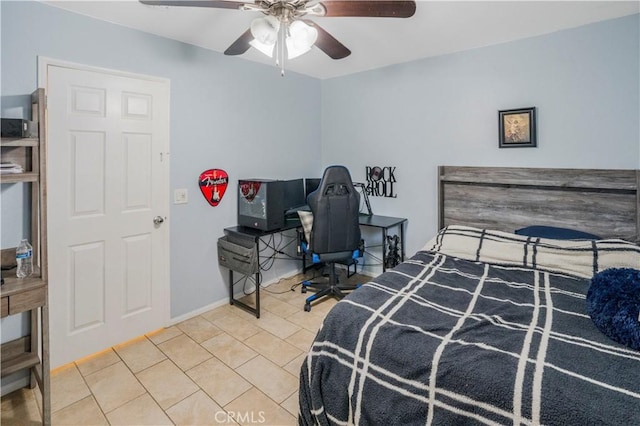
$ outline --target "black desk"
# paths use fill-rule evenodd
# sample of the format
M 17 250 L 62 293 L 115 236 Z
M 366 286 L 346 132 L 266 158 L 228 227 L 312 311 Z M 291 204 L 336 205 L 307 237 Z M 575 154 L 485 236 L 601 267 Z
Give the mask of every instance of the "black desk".
M 378 215 L 364 215 L 360 214 L 359 221 L 361 226 L 371 227 L 380 229 L 382 233 L 382 262 L 383 272 L 386 271 L 386 241 L 389 229 L 398 227 L 400 231 L 401 257 L 402 262 L 405 258 L 405 245 L 404 226 L 407 221 L 406 218 L 389 217 Z M 301 227 L 300 219 L 288 219 L 284 227 L 270 231 L 264 231 L 242 226 L 237 226 L 224 229 L 225 234 L 234 233 L 247 237 L 253 238 L 255 243 L 258 254 L 260 253 L 260 239 L 266 236 Z M 233 270 L 229 269 L 230 300 L 230 304 L 235 305 L 252 313 L 258 318 L 260 317 L 260 296 L 259 292 L 260 284 L 260 272 L 255 274 L 256 294 L 256 308 L 252 307 L 234 298 L 233 285 L 234 287 L 233 274 Z M 304 268 L 304 255 L 303 257 L 303 270 Z
M 359 220 L 360 225 L 370 227 L 381 229 L 382 233 L 382 252 L 383 272 L 386 271 L 387 256 L 386 249 L 386 242 L 389 229 L 396 227 L 398 227 L 400 231 L 401 257 L 401 261 L 404 261 L 405 257 L 405 249 L 404 226 L 408 219 L 404 218 L 390 217 L 378 215 L 360 215 Z
M 234 233 L 246 237 L 253 238 L 258 255 L 258 262 L 259 264 L 260 242 L 261 238 L 270 235 L 301 227 L 301 223 L 299 219 L 287 219 L 284 227 L 269 231 L 264 231 L 252 228 L 241 226 L 237 226 L 223 229 L 226 235 Z M 256 319 L 260 317 L 260 269 L 255 275 L 256 308 L 252 307 L 234 298 L 234 294 L 233 287 L 234 287 L 233 270 L 229 268 L 230 304 L 235 305 L 247 311 L 256 315 Z

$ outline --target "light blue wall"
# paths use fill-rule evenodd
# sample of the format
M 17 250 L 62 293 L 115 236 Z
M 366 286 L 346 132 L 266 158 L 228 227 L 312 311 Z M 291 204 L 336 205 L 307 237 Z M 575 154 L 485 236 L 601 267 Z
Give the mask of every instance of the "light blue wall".
M 101 67 L 168 78 L 171 82 L 171 153 L 170 174 L 171 198 L 175 188 L 189 188 L 189 204 L 170 206 L 171 241 L 171 316 L 176 317 L 229 297 L 226 285 L 227 274 L 220 271 L 217 262 L 216 241 L 225 228 L 236 224 L 236 179 L 249 177 L 294 178 L 320 173 L 320 80 L 289 72 L 283 79 L 275 67 L 262 65 L 100 21 L 35 2 L 2 2 L 2 116 L 21 116 L 31 93 L 37 86 L 37 56 L 42 56 Z M 13 185 L 2 185 L 2 247 L 15 246 L 23 233 L 13 213 L 15 205 L 21 203 L 21 191 Z M 210 168 L 222 168 L 230 174 L 230 187 L 219 207 L 210 207 L 201 195 L 197 184 L 199 173 Z M 286 261 L 280 263 L 263 278 L 267 282 L 277 274 L 290 273 L 299 266 L 294 262 Z M 55 141 L 50 141 L 50 149 L 55 149 Z
M 356 180 L 364 180 L 364 167 L 369 165 L 396 166 L 398 199 L 372 198 L 375 213 L 409 217 L 407 253 L 412 254 L 436 231 L 436 165 L 443 164 L 457 165 L 634 168 L 640 167 L 639 116 L 639 19 L 637 15 L 525 40 L 400 65 L 324 81 L 289 73 L 282 79 L 276 69 L 110 24 L 33 2 L 1 2 L 1 56 L 2 116 L 20 117 L 37 82 L 37 55 L 96 66 L 169 78 L 171 83 L 171 194 L 175 188 L 189 188 L 190 204 L 171 206 L 171 314 L 175 318 L 227 297 L 225 279 L 217 266 L 215 243 L 225 227 L 236 224 L 236 193 L 228 190 L 220 207 L 210 208 L 198 193 L 197 176 L 205 169 L 216 167 L 228 170 L 233 185 L 238 178 L 261 176 L 279 178 L 320 175 L 324 164 L 347 164 Z M 497 149 L 497 110 L 528 106 L 538 107 L 539 148 L 532 149 Z M 20 189 L 2 186 L 2 247 L 15 245 L 25 226 L 11 213 L 15 205 L 23 202 Z M 264 280 L 295 270 L 294 262 L 280 262 Z
M 590 168 L 638 168 L 640 164 L 639 84 L 640 78 L 639 14 L 534 38 L 418 61 L 324 81 L 322 87 L 322 164 L 341 162 L 347 165 L 357 181 L 365 178 L 365 166 L 396 166 L 397 198 L 372 198 L 374 213 L 409 217 L 407 252 L 411 254 L 423 246 L 437 230 L 437 165 L 468 165 Z M 532 106 L 538 109 L 538 148 L 498 149 L 498 110 Z

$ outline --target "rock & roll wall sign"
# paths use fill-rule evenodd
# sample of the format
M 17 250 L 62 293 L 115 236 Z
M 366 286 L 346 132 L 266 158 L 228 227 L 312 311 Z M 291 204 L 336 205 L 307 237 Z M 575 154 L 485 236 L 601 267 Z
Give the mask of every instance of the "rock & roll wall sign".
M 397 196 L 394 192 L 394 185 L 396 181 L 394 174 L 396 167 L 392 167 L 366 166 L 366 177 L 367 181 L 366 186 L 367 195 L 383 197 L 396 198 Z

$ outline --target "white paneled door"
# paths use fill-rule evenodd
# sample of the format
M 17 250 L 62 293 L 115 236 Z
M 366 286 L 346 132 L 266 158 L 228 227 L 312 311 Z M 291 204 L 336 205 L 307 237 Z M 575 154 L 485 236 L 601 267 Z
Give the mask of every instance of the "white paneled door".
M 49 142 L 48 159 L 49 300 L 50 307 L 51 368 L 70 362 L 164 326 L 169 322 L 169 230 L 167 218 L 169 206 L 168 156 L 169 138 L 169 81 L 160 79 L 147 78 L 99 70 L 46 64 Z

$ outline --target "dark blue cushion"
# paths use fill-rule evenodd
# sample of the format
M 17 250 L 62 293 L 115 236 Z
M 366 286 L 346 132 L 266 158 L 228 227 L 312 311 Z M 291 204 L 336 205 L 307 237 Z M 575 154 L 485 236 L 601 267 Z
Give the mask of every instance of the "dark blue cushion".
M 515 231 L 515 234 L 520 235 L 534 237 L 567 240 L 577 240 L 581 239 L 594 240 L 602 239 L 599 236 L 585 232 L 564 228 L 548 226 L 530 226 L 528 227 L 522 228 Z
M 596 274 L 592 279 L 586 300 L 586 310 L 598 329 L 615 341 L 640 351 L 640 270 L 629 268 L 611 268 Z

